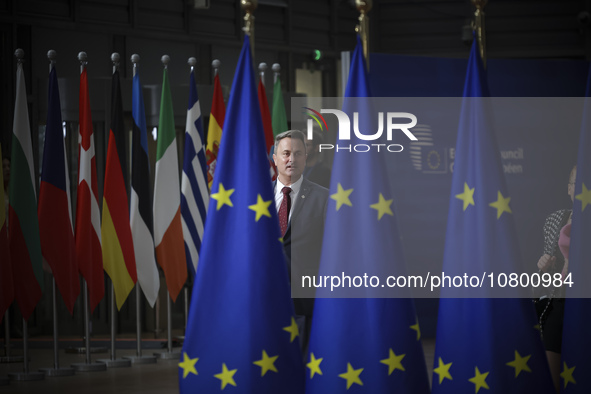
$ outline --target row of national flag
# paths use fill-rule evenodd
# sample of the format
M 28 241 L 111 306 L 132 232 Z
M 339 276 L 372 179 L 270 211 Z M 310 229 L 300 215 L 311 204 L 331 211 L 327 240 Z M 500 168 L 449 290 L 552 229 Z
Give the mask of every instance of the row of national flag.
M 258 109 L 263 100 L 257 96 L 249 40 L 246 36 L 233 83 L 227 115 L 222 129 L 224 137 L 213 182 L 199 271 L 196 276 L 179 373 L 181 394 L 224 391 L 246 393 L 491 393 L 551 393 L 554 389 L 536 322 L 534 308 L 529 299 L 469 299 L 449 298 L 440 300 L 433 378 L 430 385 L 420 339 L 420 330 L 412 299 L 345 299 L 317 298 L 309 345 L 303 361 L 297 343 L 299 335 L 290 300 L 288 278 L 283 261 L 272 188 L 267 181 L 265 114 Z M 487 78 L 475 39 L 466 76 L 450 202 L 443 271 L 454 269 L 515 272 L 521 265 L 509 197 L 497 148 L 496 137 L 482 98 L 488 96 Z M 358 250 L 370 255 L 363 269 L 371 273 L 373 261 L 388 261 L 394 273 L 406 270 L 389 183 L 380 157 L 364 154 L 354 158 L 336 155 L 333 165 L 320 270 L 320 275 L 334 273 L 334 268 L 360 265 Z M 585 373 L 589 364 L 586 352 L 565 345 L 564 392 L 589 392 Z M 372 96 L 359 39 L 352 60 L 343 111 L 353 111 L 348 98 Z M 578 171 L 576 188 L 578 195 L 572 222 L 591 223 L 581 215 L 590 204 L 588 172 Z M 589 169 L 589 125 L 582 132 L 578 166 Z M 582 262 L 591 252 L 584 242 L 570 250 Z M 582 332 L 573 339 L 588 338 L 586 321 L 578 320 L 571 330 Z M 379 211 L 369 216 L 363 208 L 368 206 Z M 588 316 L 588 302 L 576 307 L 587 308 L 579 316 Z
M 126 135 L 119 71 L 114 67 L 111 88 L 111 114 L 101 215 L 95 151 L 95 134 L 93 130 L 87 69 L 84 63 L 80 71 L 77 202 L 74 216 L 72 211 L 68 162 L 65 146 L 65 133 L 62 121 L 57 71 L 53 62 L 50 68 L 48 90 L 48 105 L 38 200 L 26 91 L 22 63 L 17 66 L 17 83 L 11 155 L 11 173 L 8 195 L 0 200 L 0 320 L 13 301 L 17 302 L 24 318 L 28 320 L 43 293 L 43 262 L 47 263 L 66 306 L 71 314 L 80 291 L 79 274 L 84 278 L 88 287 L 90 311 L 94 310 L 104 296 L 104 269 L 113 283 L 117 308 L 121 308 L 134 286 L 138 283 L 151 307 L 155 304 L 160 286 L 157 263 L 164 273 L 170 297 L 175 301 L 190 274 L 195 277 L 204 232 L 210 185 L 215 171 L 225 114 L 224 102 L 219 76 L 214 79 L 214 96 L 207 145 L 205 140 L 194 71 L 191 67 L 182 175 L 178 171 L 178 154 L 168 70 L 164 68 L 158 133 L 154 192 L 151 191 L 147 132 L 144 103 L 139 73 L 135 64 L 132 91 L 132 116 L 131 179 L 128 183 Z M 283 121 L 280 132 L 288 129 L 283 107 Z M 276 91 L 281 96 L 280 82 L 276 81 Z M 282 97 L 275 97 L 278 105 L 283 105 Z M 273 136 L 272 130 L 267 145 L 272 144 Z

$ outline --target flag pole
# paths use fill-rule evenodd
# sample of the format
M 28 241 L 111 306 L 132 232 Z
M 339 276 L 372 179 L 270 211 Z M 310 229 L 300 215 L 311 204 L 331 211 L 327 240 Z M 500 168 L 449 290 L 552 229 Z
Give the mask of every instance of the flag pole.
M 136 284 L 136 342 L 137 346 L 136 351 L 136 356 L 122 357 L 125 359 L 129 359 L 132 363 L 137 364 L 152 364 L 158 362 L 155 356 L 142 356 L 141 329 L 141 298 L 142 294 L 141 287 L 139 279 Z M 138 64 L 140 60 L 140 56 L 137 54 L 133 54 L 131 57 L 131 61 L 133 64 L 133 77 L 135 77 L 137 70 Z
M 180 359 L 180 352 L 173 352 L 172 335 L 172 304 L 169 290 L 167 290 L 167 352 L 154 353 L 154 355 L 163 359 Z M 167 55 L 163 55 L 161 58 L 161 62 L 163 63 L 165 69 L 167 69 L 171 58 Z
M 74 368 L 59 368 L 59 353 L 58 330 L 59 320 L 58 322 L 57 305 L 57 287 L 54 273 L 52 271 L 52 297 L 53 319 L 53 334 L 54 368 L 42 368 L 39 370 L 49 376 L 70 376 L 74 375 Z M 57 61 L 57 52 L 54 50 L 50 50 L 47 54 L 50 63 L 49 66 L 49 73 L 53 70 Z
M 471 0 L 472 4 L 477 8 L 474 14 L 473 28 L 476 32 L 480 53 L 484 68 L 486 69 L 486 45 L 485 22 L 485 17 L 484 8 L 489 0 Z
M 15 363 L 24 361 L 22 356 L 11 356 L 11 346 L 10 341 L 11 343 L 10 330 L 10 321 L 9 312 L 8 308 L 4 315 L 5 337 L 4 341 L 5 349 L 5 356 L 0 358 L 0 363 Z
M 221 66 L 221 61 L 218 59 L 216 59 L 212 61 L 212 66 L 214 70 L 214 77 L 218 75 L 219 71 L 219 69 Z
M 115 336 L 116 326 L 116 318 L 117 316 L 116 307 L 114 285 L 113 281 L 110 277 L 111 285 L 110 283 L 111 304 L 110 302 L 111 313 L 111 355 L 110 359 L 100 359 L 96 361 L 105 363 L 107 367 L 111 368 L 124 367 L 131 367 L 131 360 L 127 359 L 116 359 L 116 340 Z M 111 60 L 113 63 L 113 74 L 119 69 L 120 61 L 120 53 L 114 52 L 111 56 Z
M 280 75 L 281 67 L 279 63 L 274 63 L 272 66 L 272 70 L 274 73 L 274 84 L 276 83 Z
M 369 46 L 370 42 L 369 31 L 369 18 L 366 14 L 372 9 L 373 1 L 371 0 L 355 0 L 355 5 L 360 14 L 358 19 L 359 23 L 356 27 L 356 31 L 360 36 L 363 48 L 363 53 L 368 71 L 369 71 Z
M 252 58 L 254 59 L 255 49 L 255 18 L 253 14 L 258 5 L 258 0 L 240 0 L 241 8 L 245 11 L 244 20 L 244 25 L 243 30 L 247 36 L 249 36 L 251 51 Z
M 267 64 L 263 62 L 261 63 L 260 63 L 258 67 L 259 71 L 260 79 L 264 87 L 265 86 L 266 88 L 265 77 L 265 72 L 268 68 Z
M 33 381 L 42 380 L 46 377 L 43 373 L 37 372 L 29 372 L 28 337 L 28 327 L 27 322 L 23 317 L 23 372 L 19 373 L 8 373 L 10 379 L 20 381 Z M 15 52 L 15 56 L 17 59 L 17 67 L 21 67 L 24 62 L 24 50 L 19 48 Z
M 15 373 L 9 373 L 8 375 L 11 380 L 22 381 L 37 381 L 45 379 L 45 374 L 41 372 L 31 372 L 29 369 L 29 363 L 28 340 L 28 325 L 27 321 L 23 317 L 23 372 Z
M 87 281 L 83 277 L 83 294 L 84 310 L 85 322 L 84 320 L 85 328 L 85 345 L 84 349 L 86 356 L 86 363 L 78 363 L 70 364 L 75 371 L 85 372 L 106 371 L 106 364 L 102 363 L 91 363 L 90 323 L 91 315 L 90 317 L 89 296 L 89 290 Z M 82 73 L 88 64 L 86 52 L 81 52 L 77 55 L 80 62 L 80 73 Z

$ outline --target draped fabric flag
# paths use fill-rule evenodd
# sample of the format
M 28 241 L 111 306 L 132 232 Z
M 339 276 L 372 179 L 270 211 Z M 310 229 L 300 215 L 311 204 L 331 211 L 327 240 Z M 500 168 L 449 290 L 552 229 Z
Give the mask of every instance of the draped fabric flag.
M 4 185 L 3 170 L 0 174 L 0 184 L 2 188 L 0 195 L 0 323 L 3 319 L 6 311 L 12 303 L 14 299 L 14 292 L 12 271 L 9 246 L 8 243 L 8 235 L 6 219 L 6 212 L 4 190 Z M 2 162 L 1 145 L 0 147 L 0 163 Z
M 155 305 L 160 285 L 159 273 L 156 264 L 153 235 L 152 204 L 152 197 L 150 181 L 150 167 L 147 142 L 147 132 L 145 116 L 145 108 L 139 74 L 136 68 L 133 78 L 132 95 L 132 106 L 133 128 L 131 186 L 130 213 L 130 224 L 136 259 L 137 279 L 146 298 L 151 307 Z
M 48 105 L 40 189 L 39 197 L 38 212 L 42 255 L 51 268 L 56 284 L 69 311 L 72 315 L 75 302 L 80 290 L 71 207 L 69 174 L 68 170 L 61 114 L 61 109 L 56 68 L 52 65 L 49 77 Z
M 258 96 L 259 104 L 261 111 L 261 115 L 263 123 L 264 133 L 265 137 L 266 149 L 267 154 L 269 154 L 270 150 L 274 143 L 274 139 L 272 121 L 265 89 L 262 78 L 258 82 Z
M 156 247 L 156 253 L 158 264 L 162 267 L 171 299 L 175 301 L 187 278 L 187 271 L 181 219 L 180 200 L 180 190 L 178 166 L 178 155 L 171 94 L 168 79 L 168 71 L 166 67 L 163 72 L 163 78 L 157 146 L 157 158 L 155 174 L 155 187 L 153 211 L 154 215 L 154 239 Z
M 484 97 L 489 95 L 487 82 L 476 39 L 474 39 L 469 59 L 458 132 L 443 265 L 444 274 L 453 276 L 459 272 L 481 276 L 483 272 L 505 273 L 522 272 L 516 232 L 498 147 Z M 471 298 L 441 298 L 439 307 L 432 393 L 466 393 L 470 392 L 513 393 L 549 393 L 554 390 L 539 332 L 535 328 L 536 316 L 530 299 L 520 298 L 511 299 Z
M 41 247 L 39 235 L 39 224 L 37 214 L 37 203 L 35 173 L 28 112 L 27 105 L 27 96 L 22 64 L 18 64 L 17 68 L 16 95 L 12 142 L 11 165 L 11 175 L 9 187 L 9 214 L 8 223 L 9 245 L 11 257 L 15 298 L 18 304 L 24 319 L 28 320 L 36 305 L 41 298 L 43 287 L 43 277 Z
M 307 357 L 306 393 L 336 393 L 357 392 L 380 393 L 429 393 L 429 382 L 420 337 L 420 332 L 412 298 L 322 298 L 318 297 L 315 302 L 309 350 Z M 345 269 L 348 275 L 362 268 L 366 272 L 372 272 L 372 263 L 388 261 L 389 271 L 406 272 L 405 263 L 391 197 L 391 192 L 382 157 L 379 153 L 336 155 L 328 205 L 319 275 L 330 274 Z M 353 55 L 343 110 L 347 112 L 358 111 L 347 97 L 371 97 L 361 42 L 359 38 Z
M 217 170 L 212 191 L 200 261 L 196 277 L 179 371 L 180 390 L 182 394 L 220 391 L 230 387 L 234 393 L 303 393 L 304 373 L 297 337 L 298 332 L 293 313 L 286 264 L 284 260 L 272 188 L 268 176 L 268 165 L 262 123 L 258 106 L 249 39 L 246 35 L 239 60 L 230 98 Z
M 76 251 L 79 271 L 86 281 L 88 290 L 90 311 L 92 312 L 104 297 L 104 280 L 101 241 L 101 222 L 99 205 L 95 147 L 89 96 L 87 71 L 85 66 L 80 75 L 79 112 L 79 153 L 77 199 L 75 236 L 76 244 Z
M 212 105 L 209 122 L 207 138 L 206 153 L 208 183 L 210 190 L 212 186 L 214 175 L 217 163 L 217 159 L 224 125 L 225 112 L 225 106 L 219 76 L 216 74 L 214 78 L 214 91 L 212 101 Z
M 200 107 L 193 67 L 190 72 L 189 99 L 186 123 L 184 157 L 181 187 L 181 203 L 182 225 L 185 247 L 185 252 L 188 269 L 193 279 L 195 277 L 204 229 L 204 225 L 209 199 L 209 192 L 207 180 L 203 127 Z
M 129 218 L 128 194 L 126 177 L 127 175 L 125 134 L 119 72 L 117 69 L 113 74 L 112 80 L 111 103 L 111 125 L 109 137 L 103 195 L 102 230 L 101 228 L 103 261 L 104 268 L 113 283 L 118 311 L 120 310 L 127 297 L 137 281 L 137 275 L 134 248 Z
M 273 133 L 275 136 L 283 132 L 288 130 L 287 116 L 286 113 L 280 79 L 278 77 L 274 84 L 272 107 L 272 123 Z
M 589 311 L 591 307 L 591 300 L 588 295 L 588 282 L 580 278 L 590 278 L 589 256 L 591 256 L 591 244 L 588 239 L 591 231 L 591 176 L 591 71 L 587 81 L 586 95 L 583 118 L 578 148 L 577 170 L 570 237 L 570 245 L 568 256 L 571 278 L 577 287 L 572 290 L 567 286 L 563 326 L 561 374 L 561 392 L 566 394 L 575 393 L 591 393 L 591 382 L 588 377 L 587 372 L 591 366 L 591 362 L 586 355 L 586 350 L 591 346 L 591 342 L 587 328 L 590 322 Z M 571 298 L 574 297 L 583 297 L 584 294 L 588 298 Z
M 258 96 L 265 137 L 266 151 L 269 158 L 270 175 L 272 180 L 275 180 L 276 174 L 274 164 L 271 160 L 271 155 L 274 144 L 274 140 L 271 116 L 267 99 L 265 89 L 262 78 L 260 78 L 258 86 Z

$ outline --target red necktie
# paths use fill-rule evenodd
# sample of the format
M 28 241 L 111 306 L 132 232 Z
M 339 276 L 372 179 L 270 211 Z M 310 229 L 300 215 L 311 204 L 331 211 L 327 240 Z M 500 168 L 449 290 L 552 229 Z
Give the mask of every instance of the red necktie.
M 291 201 L 290 194 L 292 189 L 288 187 L 283 187 L 281 191 L 283 194 L 283 198 L 278 213 L 281 232 L 281 235 L 284 235 L 287 229 L 288 225 L 289 218 L 289 214 L 291 207 Z

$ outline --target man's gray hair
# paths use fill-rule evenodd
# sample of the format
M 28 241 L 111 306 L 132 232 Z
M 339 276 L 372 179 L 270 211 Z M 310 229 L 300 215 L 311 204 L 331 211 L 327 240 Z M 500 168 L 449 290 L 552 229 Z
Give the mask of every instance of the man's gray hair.
M 291 138 L 300 140 L 304 146 L 304 150 L 305 148 L 305 138 L 304 133 L 299 130 L 289 130 L 278 134 L 275 138 L 274 151 L 277 152 L 280 141 L 285 138 Z

